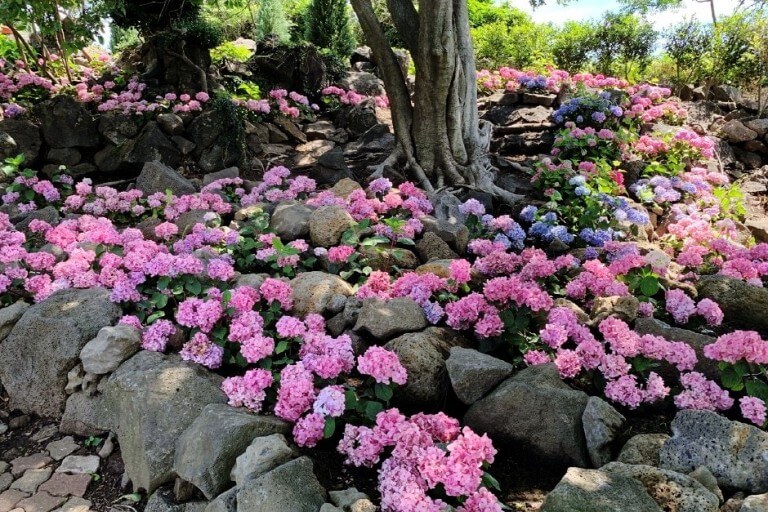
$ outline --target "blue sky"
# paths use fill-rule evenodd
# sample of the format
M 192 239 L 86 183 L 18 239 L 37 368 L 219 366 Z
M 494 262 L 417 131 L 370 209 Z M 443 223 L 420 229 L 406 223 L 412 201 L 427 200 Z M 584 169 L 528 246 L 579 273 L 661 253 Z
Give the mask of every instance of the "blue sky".
M 530 13 L 536 22 L 552 22 L 559 25 L 567 21 L 578 20 L 597 19 L 605 12 L 618 10 L 622 7 L 618 0 L 573 0 L 566 6 L 558 5 L 554 0 L 550 0 L 546 5 L 535 9 L 531 8 L 529 0 L 509 0 L 511 5 Z M 700 3 L 693 0 L 683 0 L 683 7 L 674 11 L 651 15 L 650 18 L 656 28 L 661 29 L 666 28 L 692 16 L 705 22 L 711 20 L 710 3 Z M 738 0 L 715 0 L 715 12 L 718 17 L 730 14 L 738 3 Z

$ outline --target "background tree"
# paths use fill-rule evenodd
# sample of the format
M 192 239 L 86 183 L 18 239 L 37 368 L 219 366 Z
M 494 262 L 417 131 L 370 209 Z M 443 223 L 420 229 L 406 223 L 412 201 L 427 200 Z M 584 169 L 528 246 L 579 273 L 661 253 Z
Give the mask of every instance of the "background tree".
M 664 51 L 673 61 L 675 65 L 675 85 L 680 85 L 698 81 L 703 78 L 705 71 L 704 57 L 711 47 L 713 36 L 711 27 L 693 19 L 690 19 L 674 26 L 665 33 Z
M 273 36 L 282 41 L 288 41 L 290 38 L 290 25 L 285 10 L 285 0 L 261 0 L 256 18 L 254 33 L 254 37 L 258 40 L 263 39 L 268 36 Z
M 593 36 L 593 45 L 597 71 L 606 74 L 619 74 L 630 80 L 633 70 L 642 72 L 649 63 L 656 37 L 656 33 L 649 22 L 636 15 L 627 13 L 606 13 L 598 24 Z
M 49 69 L 51 54 L 57 54 L 67 76 L 71 81 L 70 57 L 73 53 L 85 47 L 92 42 L 101 25 L 102 18 L 106 15 L 107 7 L 104 1 L 100 0 L 85 2 L 78 0 L 1 0 L 0 5 L 0 19 L 11 31 L 21 58 L 27 67 L 35 67 L 39 57 L 42 62 L 41 71 L 52 79 L 57 78 Z M 32 36 L 29 41 L 22 35 L 22 31 L 28 31 Z
M 512 203 L 521 198 L 495 185 L 493 169 L 489 164 L 487 152 L 490 142 L 492 125 L 478 118 L 474 59 L 466 0 L 420 0 L 418 11 L 411 0 L 387 0 L 387 6 L 395 27 L 414 60 L 416 75 L 413 103 L 404 77 L 370 0 L 352 0 L 352 4 L 369 45 L 381 70 L 390 101 L 396 140 L 396 150 L 376 171 L 396 163 L 402 163 L 407 173 L 429 192 L 446 185 L 462 185 L 480 188 Z
M 305 36 L 308 41 L 321 48 L 326 48 L 339 57 L 348 58 L 355 46 L 355 41 L 351 30 L 346 0 L 312 0 L 305 14 L 306 22 L 306 31 Z
M 551 45 L 556 30 L 552 24 L 535 23 L 528 13 L 506 5 L 488 7 L 485 2 L 474 1 L 468 4 L 468 8 L 473 44 L 478 65 L 485 67 L 511 66 L 522 69 L 542 69 L 552 62 Z
M 592 45 L 595 40 L 594 34 L 595 30 L 594 24 L 590 22 L 582 22 L 570 21 L 565 23 L 555 37 L 552 48 L 553 59 L 556 66 L 569 72 L 574 73 L 585 70 L 590 61 Z

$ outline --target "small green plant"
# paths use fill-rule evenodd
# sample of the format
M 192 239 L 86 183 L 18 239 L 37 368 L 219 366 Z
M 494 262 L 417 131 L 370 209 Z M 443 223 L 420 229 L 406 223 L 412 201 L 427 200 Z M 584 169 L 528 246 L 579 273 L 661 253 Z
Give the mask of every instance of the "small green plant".
M 261 91 L 259 87 L 256 83 L 248 81 L 243 81 L 238 84 L 236 91 L 238 93 L 233 96 L 236 98 L 245 100 L 252 99 L 261 99 Z
M 726 216 L 739 220 L 743 220 L 746 216 L 747 211 L 744 201 L 744 196 L 738 185 L 734 184 L 718 187 L 713 190 L 713 194 L 718 201 L 721 210 Z
M 96 436 L 89 436 L 83 443 L 85 447 L 92 448 L 98 447 L 104 440 L 103 438 Z
M 243 45 L 237 44 L 231 41 L 227 41 L 215 47 L 210 50 L 211 59 L 214 64 L 220 64 L 225 61 L 245 63 L 253 54 L 253 51 Z
M 0 169 L 4 178 L 10 178 L 14 176 L 19 173 L 21 165 L 23 164 L 25 157 L 23 153 L 14 157 L 10 157 L 5 159 Z

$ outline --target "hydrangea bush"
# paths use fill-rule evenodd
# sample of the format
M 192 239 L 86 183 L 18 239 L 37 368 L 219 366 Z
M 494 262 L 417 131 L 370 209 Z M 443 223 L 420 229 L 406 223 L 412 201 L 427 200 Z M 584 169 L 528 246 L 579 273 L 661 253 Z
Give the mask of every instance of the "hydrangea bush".
M 761 287 L 768 272 L 768 244 L 755 244 L 741 236 L 737 225 L 739 198 L 725 176 L 707 165 L 713 154 L 711 141 L 685 129 L 661 136 L 648 129 L 648 122 L 684 115 L 660 88 L 631 86 L 617 79 L 555 72 L 544 78 L 506 68 L 478 76 L 487 89 L 555 91 L 574 87 L 590 96 L 564 111 L 555 151 L 531 175 L 542 200 L 514 214 L 493 215 L 474 198 L 458 206 L 470 235 L 466 254 L 436 273 L 402 269 L 398 263 L 424 230 L 433 207 L 425 192 L 413 184 L 377 179 L 343 197 L 317 189 L 311 177 L 295 176 L 285 167 L 272 167 L 253 188 L 238 178 L 219 180 L 190 195 L 151 194 L 94 185 L 88 178 L 76 182 L 64 174 L 48 179 L 20 168 L 19 159 L 8 160 L 12 179 L 3 192 L 0 216 L 0 289 L 4 305 L 21 296 L 38 302 L 63 288 L 105 287 L 126 312 L 121 322 L 141 330 L 143 349 L 179 353 L 180 358 L 226 374 L 222 388 L 233 406 L 271 413 L 292 423 L 296 444 L 312 447 L 326 438 L 341 437 L 338 448 L 354 466 L 378 466 L 382 506 L 386 511 L 445 510 L 451 505 L 464 512 L 501 510 L 487 471 L 496 453 L 490 441 L 441 413 L 406 415 L 392 407 L 397 387 L 407 383 L 407 372 L 394 353 L 367 341 L 356 351 L 348 334 L 330 335 L 322 315 L 296 316 L 289 276 L 320 268 L 350 282 L 358 299 L 407 297 L 418 303 L 430 323 L 462 331 L 480 348 L 518 366 L 553 363 L 564 380 L 631 410 L 669 401 L 679 407 L 735 413 L 761 427 L 766 421 L 768 342 L 755 332 L 730 329 L 717 303 L 689 292 L 701 274 L 722 274 Z M 336 206 L 348 212 L 353 223 L 333 248 L 315 248 L 308 240 L 284 240 L 269 229 L 269 215 L 257 205 L 299 199 L 311 207 Z M 686 343 L 633 331 L 634 315 L 659 319 L 679 327 L 714 330 L 717 341 L 704 349 L 703 357 L 718 362 L 720 375 L 705 374 L 696 352 Z M 75 88 L 79 101 L 103 104 L 124 93 L 125 104 L 141 104 L 141 85 Z M 58 223 L 33 220 L 21 231 L 10 219 L 50 206 L 64 216 Z M 281 114 L 304 100 L 281 90 L 268 96 Z M 635 304 L 629 315 L 600 315 L 601 306 L 622 300 Z M 196 96 L 158 99 L 162 110 L 209 100 Z M 650 230 L 653 216 L 667 220 L 655 226 L 659 249 L 634 241 Z M 353 104 L 358 98 L 343 91 L 328 90 L 336 102 Z M 257 283 L 236 281 L 243 273 L 267 273 Z M 642 161 L 644 169 L 630 178 L 626 161 Z M 248 206 L 248 217 L 230 224 L 234 212 Z M 188 223 L 185 214 L 198 210 L 208 212 Z M 607 88 L 623 94 L 603 94 Z

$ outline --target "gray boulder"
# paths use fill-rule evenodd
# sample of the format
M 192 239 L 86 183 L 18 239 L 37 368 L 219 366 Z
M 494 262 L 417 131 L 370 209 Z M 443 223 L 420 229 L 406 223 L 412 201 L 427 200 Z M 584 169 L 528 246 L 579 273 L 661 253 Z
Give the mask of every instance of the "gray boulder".
M 422 309 L 414 300 L 408 297 L 399 297 L 385 301 L 374 298 L 364 300 L 353 331 L 366 331 L 379 340 L 386 340 L 403 333 L 423 330 L 428 324 Z
M 339 491 L 330 491 L 329 493 L 331 502 L 342 510 L 350 510 L 353 505 L 361 500 L 367 500 L 370 498 L 364 493 L 359 491 L 354 487 L 353 487 Z
M 716 477 L 704 466 L 700 466 L 687 475 L 696 480 L 716 496 L 721 504 L 724 502 L 724 497 L 722 492 L 719 487 Z
M 768 133 L 768 118 L 761 118 L 748 121 L 744 123 L 746 127 L 756 132 L 760 138 L 764 136 Z
M 47 160 L 54 164 L 69 166 L 74 166 L 80 163 L 82 156 L 79 150 L 72 148 L 51 148 L 47 154 Z
M 658 466 L 660 462 L 660 452 L 663 445 L 671 437 L 666 434 L 639 434 L 634 436 L 627 441 L 619 454 L 617 461 L 628 464 L 640 464 L 645 465 Z
M 768 309 L 768 289 L 751 285 L 741 280 L 723 276 L 707 276 L 701 278 L 697 286 L 700 298 L 709 298 L 718 303 L 724 314 L 725 321 L 734 323 L 741 328 L 752 329 L 768 329 L 768 317 L 765 313 Z
M 110 420 L 110 429 L 117 433 L 127 474 L 136 489 L 144 489 L 148 492 L 173 479 L 174 448 L 177 438 L 197 417 L 206 405 L 213 403 L 226 403 L 226 398 L 220 387 L 222 378 L 195 364 L 184 362 L 176 355 L 167 355 L 143 350 L 123 364 L 109 378 L 103 387 L 104 400 L 103 407 Z
M 59 429 L 61 433 L 68 434 L 74 434 L 82 436 L 94 436 L 102 434 L 110 429 L 108 418 L 104 416 L 103 399 L 103 395 L 97 394 L 92 396 L 83 391 L 79 391 L 74 393 L 67 398 L 64 413 L 62 417 Z
M 120 146 L 138 134 L 141 127 L 136 117 L 124 115 L 118 112 L 108 112 L 100 114 L 98 129 L 102 136 L 114 145 Z
M 41 128 L 44 138 L 48 145 L 54 148 L 85 147 L 98 147 L 100 139 L 97 122 L 84 106 L 69 95 L 58 95 L 48 102 L 40 105 L 38 111 L 41 118 Z
M 216 109 L 209 109 L 197 116 L 191 123 L 188 130 L 189 137 L 195 144 L 200 151 L 214 144 L 222 133 L 225 120 L 223 112 Z
M 601 471 L 611 475 L 617 475 L 634 479 L 642 484 L 651 498 L 664 510 L 674 510 L 680 512 L 719 512 L 719 498 L 695 479 L 683 474 L 661 469 L 651 466 L 625 464 L 618 462 L 611 462 L 601 468 Z
M 278 203 L 270 218 L 270 228 L 285 242 L 295 240 L 301 238 L 305 238 L 309 233 L 309 228 L 310 220 L 315 210 L 307 206 L 303 203 L 292 201 Z
M 13 137 L 6 133 L 0 131 L 0 159 L 4 160 L 8 158 L 14 157 L 20 153 L 18 146 L 16 142 Z
M 14 224 L 16 229 L 22 231 L 26 231 L 33 220 L 41 220 L 47 222 L 52 225 L 57 225 L 61 217 L 60 217 L 59 212 L 56 207 L 50 205 L 25 214 L 20 220 L 14 219 Z M 30 234 L 30 238 L 34 236 Z
M 230 479 L 241 487 L 248 481 L 259 477 L 295 458 L 297 454 L 294 449 L 289 446 L 283 434 L 279 433 L 254 438 L 242 454 L 238 456 L 231 470 Z
M 762 494 L 749 496 L 745 498 L 739 511 L 740 512 L 764 512 L 768 511 L 768 493 Z
M 0 133 L 4 133 L 8 137 L 2 137 L 6 141 L 5 150 L 9 153 L 4 153 L 6 158 L 15 156 L 20 153 L 24 153 L 24 165 L 30 166 L 36 164 L 39 157 L 42 144 L 42 140 L 39 127 L 29 121 L 17 119 L 4 119 L 0 121 Z M 9 138 L 13 142 L 10 144 Z
M 173 194 L 178 196 L 188 194 L 192 194 L 196 192 L 195 186 L 188 180 L 166 165 L 158 161 L 154 161 L 145 163 L 140 174 L 137 179 L 136 184 L 137 188 L 143 191 L 145 195 L 150 195 L 157 192 L 165 193 L 169 189 Z
M 92 374 L 101 375 L 112 372 L 117 369 L 120 364 L 138 351 L 141 345 L 141 334 L 139 330 L 132 326 L 121 324 L 114 326 L 108 326 L 101 329 L 96 336 L 85 345 L 79 354 L 85 371 Z
M 338 244 L 344 232 L 354 225 L 355 221 L 345 209 L 337 205 L 319 207 L 311 217 L 309 223 L 309 233 L 313 245 L 323 247 L 331 247 Z
M 184 132 L 184 123 L 181 117 L 174 113 L 163 113 L 158 115 L 156 120 L 160 128 L 168 135 L 182 135 Z
M 739 88 L 725 84 L 714 86 L 711 91 L 713 95 L 715 100 L 719 101 L 728 102 L 739 102 L 742 98 L 742 94 Z
M 330 305 L 335 296 L 350 297 L 354 291 L 350 284 L 335 275 L 319 271 L 301 273 L 291 281 L 293 302 L 294 301 L 293 314 L 303 317 L 311 313 L 323 313 Z
M 48 417 L 61 418 L 66 400 L 65 387 L 67 383 L 67 373 L 77 364 L 81 348 L 97 334 L 100 329 L 115 322 L 121 313 L 120 307 L 109 301 L 109 292 L 102 288 L 69 289 L 56 292 L 47 299 L 27 309 L 4 341 L 0 353 L 0 379 L 9 396 L 11 408 Z
M 617 410 L 603 400 L 597 397 L 590 397 L 582 417 L 587 447 L 592 464 L 599 468 L 612 460 L 611 446 L 622 430 L 626 420 Z
M 572 389 L 560 379 L 554 364 L 548 364 L 528 367 L 503 382 L 487 396 L 473 404 L 464 417 L 464 423 L 479 433 L 487 433 L 498 443 L 525 449 L 556 464 L 572 464 L 587 468 L 590 464 L 582 418 L 589 398 L 586 393 Z
M 236 512 L 237 508 L 237 488 L 233 488 L 221 494 L 209 503 L 204 510 L 204 512 Z
M 664 445 L 660 453 L 660 467 L 686 473 L 702 466 L 707 467 L 717 479 L 721 487 L 747 491 L 753 493 L 762 493 L 768 491 L 768 433 L 750 425 L 730 420 L 710 411 L 683 410 L 678 412 L 671 426 L 673 435 Z
M 313 473 L 313 465 L 310 459 L 306 457 L 301 457 L 284 464 L 257 479 L 247 481 L 239 490 L 237 494 L 237 512 L 316 512 L 326 501 L 326 492 Z
M 205 186 L 210 184 L 215 181 L 222 179 L 232 179 L 240 177 L 240 169 L 237 167 L 230 167 L 214 172 L 208 173 L 203 176 L 203 185 Z
M 748 128 L 739 120 L 734 119 L 729 121 L 720 127 L 720 130 L 724 139 L 731 143 L 740 143 L 756 139 L 758 134 L 754 131 Z
M 445 363 L 452 386 L 458 398 L 464 403 L 469 405 L 475 402 L 512 373 L 513 369 L 512 365 L 502 360 L 480 352 L 476 350 L 459 347 L 453 347 L 450 352 L 450 356 Z
M 144 163 L 157 161 L 172 167 L 178 166 L 181 161 L 181 154 L 178 148 L 162 131 L 155 122 L 149 122 L 142 129 L 136 138 L 130 140 L 116 149 L 115 158 L 119 161 L 117 168 L 131 170 Z M 98 165 L 103 170 L 107 170 L 109 166 Z
M 340 85 L 345 88 L 352 90 L 364 95 L 371 96 L 377 96 L 386 94 L 382 80 L 372 73 L 364 72 L 356 72 L 348 72 L 346 77 L 341 80 Z
M 349 131 L 351 136 L 356 137 L 361 135 L 374 126 L 378 124 L 378 120 L 376 116 L 376 108 L 373 99 L 367 99 L 347 109 L 343 110 L 339 118 L 339 123 Z
M 13 304 L 4 308 L 0 309 L 0 342 L 5 339 L 30 305 L 22 300 L 19 300 Z
M 469 240 L 469 230 L 463 222 L 459 222 L 454 219 L 439 219 L 432 216 L 421 216 L 420 220 L 424 226 L 424 233 L 433 233 L 449 244 L 458 254 L 465 254 Z
M 240 150 L 236 145 L 232 144 L 223 145 L 217 143 L 210 147 L 202 150 L 197 163 L 201 170 L 206 173 L 210 173 L 235 164 L 241 160 L 242 155 Z
M 208 499 L 212 499 L 231 485 L 230 474 L 236 459 L 256 437 L 269 435 L 278 432 L 285 433 L 289 432 L 289 425 L 276 417 L 255 415 L 240 409 L 236 409 L 225 404 L 210 404 L 205 407 L 201 413 L 177 440 L 173 469 L 179 477 L 195 485 Z
M 539 512 L 662 512 L 662 510 L 648 494 L 642 484 L 635 479 L 615 474 L 610 474 L 597 470 L 591 470 L 572 467 L 554 489 L 547 496 Z
M 185 512 L 186 505 L 183 503 L 176 503 L 172 491 L 168 489 L 163 489 L 155 492 L 148 498 L 144 512 Z
M 448 388 L 449 383 L 445 359 L 453 344 L 460 342 L 458 338 L 450 339 L 445 336 L 446 329 L 430 328 L 423 331 L 404 334 L 393 339 L 385 345 L 387 349 L 397 354 L 402 365 L 406 368 L 408 377 L 406 384 L 397 391 L 397 400 L 403 403 L 425 407 L 431 407 L 444 402 Z
M 424 234 L 422 238 L 417 241 L 415 247 L 416 251 L 423 262 L 428 262 L 432 260 L 451 260 L 459 257 L 450 247 L 447 242 L 431 231 Z

